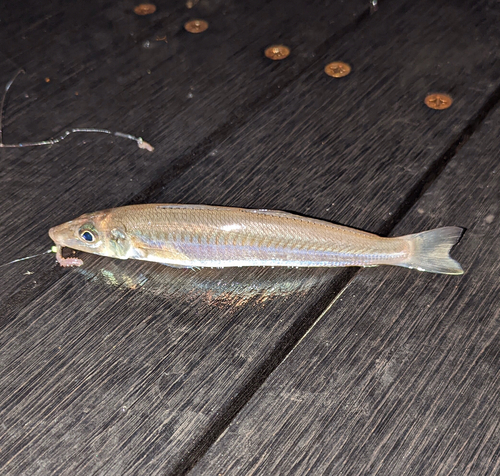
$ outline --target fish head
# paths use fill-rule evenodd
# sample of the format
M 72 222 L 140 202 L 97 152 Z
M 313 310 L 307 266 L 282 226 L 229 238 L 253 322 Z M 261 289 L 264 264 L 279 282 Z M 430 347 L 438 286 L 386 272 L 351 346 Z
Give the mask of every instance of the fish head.
M 103 256 L 126 259 L 128 256 L 130 245 L 126 232 L 122 227 L 114 226 L 111 211 L 105 210 L 98 212 L 85 214 L 73 220 L 54 227 L 49 230 L 49 235 L 56 245 Z

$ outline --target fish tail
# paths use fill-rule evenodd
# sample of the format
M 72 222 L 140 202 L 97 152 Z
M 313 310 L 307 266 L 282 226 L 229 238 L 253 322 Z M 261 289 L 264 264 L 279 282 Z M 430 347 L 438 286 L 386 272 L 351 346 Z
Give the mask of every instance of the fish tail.
M 411 256 L 398 265 L 400 266 L 417 269 L 421 271 L 453 275 L 459 275 L 464 273 L 460 264 L 455 260 L 449 256 L 450 250 L 460 239 L 464 231 L 463 228 L 451 226 L 452 227 L 444 227 L 402 237 L 410 243 Z

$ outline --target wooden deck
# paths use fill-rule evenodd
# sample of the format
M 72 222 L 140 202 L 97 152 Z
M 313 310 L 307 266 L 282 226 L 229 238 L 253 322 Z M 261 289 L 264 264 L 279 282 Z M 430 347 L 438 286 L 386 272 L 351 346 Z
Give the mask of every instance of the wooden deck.
M 61 269 L 50 254 L 0 267 L 0 473 L 4 475 L 500 475 L 500 6 L 492 1 L 383 0 L 373 13 L 368 1 L 199 1 L 157 2 L 156 14 L 137 16 L 130 1 L 42 2 L 30 0 L 0 7 L 0 83 L 7 84 L 19 67 L 26 70 L 10 90 L 4 121 L 4 144 L 41 140 L 71 128 L 104 128 L 139 135 L 156 147 L 153 153 L 137 148 L 134 142 L 100 134 L 76 134 L 51 147 L 0 149 L 2 264 L 50 249 L 49 228 L 86 212 L 135 203 L 197 203 L 286 210 L 387 235 L 406 234 L 445 225 L 463 226 L 467 232 L 452 254 L 467 271 L 463 276 L 446 276 L 388 267 L 361 269 L 175 269 L 152 263 L 114 260 L 80 253 L 85 265 L 77 269 Z M 455 99 L 451 108 L 438 112 L 423 105 L 426 94 L 445 92 Z M 352 74 L 339 80 L 325 75 L 323 66 L 337 59 L 351 64 Z M 262 52 L 276 42 L 290 46 L 291 56 L 272 62 Z M 192 17 L 208 20 L 209 30 L 199 34 L 186 33 L 183 24 Z

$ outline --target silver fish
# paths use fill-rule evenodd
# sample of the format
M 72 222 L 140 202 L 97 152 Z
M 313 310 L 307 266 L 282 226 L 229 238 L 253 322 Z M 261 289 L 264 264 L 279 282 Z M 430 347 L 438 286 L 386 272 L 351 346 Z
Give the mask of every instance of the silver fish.
M 57 260 L 61 266 L 79 266 L 84 263 L 78 258 L 62 258 L 61 248 L 65 247 L 113 258 L 146 260 L 177 267 L 195 268 L 199 267 L 272 266 L 301 267 L 329 267 L 394 265 L 442 274 L 464 274 L 460 264 L 448 255 L 461 236 L 464 229 L 457 227 L 445 227 L 400 237 L 386 238 L 351 228 L 279 211 L 246 209 L 199 205 L 148 204 L 121 207 L 83 215 L 76 219 L 50 229 L 49 234 L 57 247 Z

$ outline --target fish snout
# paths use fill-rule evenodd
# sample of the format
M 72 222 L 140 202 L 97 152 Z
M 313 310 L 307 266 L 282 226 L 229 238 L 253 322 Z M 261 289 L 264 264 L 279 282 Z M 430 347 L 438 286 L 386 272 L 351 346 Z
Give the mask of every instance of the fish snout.
M 64 245 L 68 238 L 69 231 L 67 227 L 63 225 L 61 225 L 50 228 L 48 233 L 50 238 L 58 245 Z
M 50 228 L 48 233 L 50 238 L 52 239 L 52 241 L 56 242 L 56 228 L 58 227 L 53 227 L 51 228 Z

